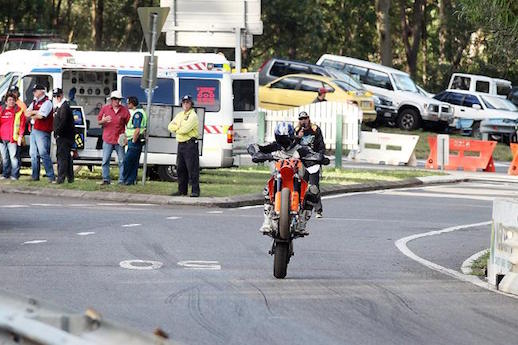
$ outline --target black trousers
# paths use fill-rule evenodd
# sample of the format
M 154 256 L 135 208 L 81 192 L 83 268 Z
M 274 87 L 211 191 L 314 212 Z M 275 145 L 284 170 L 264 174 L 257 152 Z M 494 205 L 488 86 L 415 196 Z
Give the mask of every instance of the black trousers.
M 178 143 L 177 161 L 178 191 L 180 194 L 187 195 L 188 191 L 188 183 L 191 182 L 191 193 L 200 195 L 199 178 L 199 155 L 198 140 L 188 140 L 190 141 Z
M 313 174 L 308 174 L 310 173 L 306 170 L 304 175 L 304 179 L 310 183 L 308 184 L 315 185 L 320 189 L 319 183 L 320 179 L 320 171 L 317 172 Z M 318 199 L 318 200 L 314 208 L 315 212 L 319 213 L 323 212 L 323 209 L 321 199 L 321 195 L 319 192 Z
M 56 154 L 57 158 L 58 173 L 57 178 L 57 182 L 60 183 L 64 182 L 65 178 L 67 178 L 69 183 L 74 182 L 73 160 L 71 154 L 73 144 L 73 140 L 66 138 L 60 137 L 56 138 L 57 150 Z

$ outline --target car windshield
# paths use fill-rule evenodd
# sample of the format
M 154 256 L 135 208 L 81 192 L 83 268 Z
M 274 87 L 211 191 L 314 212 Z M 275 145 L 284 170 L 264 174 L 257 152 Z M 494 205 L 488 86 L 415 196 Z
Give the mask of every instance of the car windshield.
M 360 91 L 359 89 L 355 88 L 351 85 L 341 80 L 333 80 L 333 82 L 337 85 L 343 90 L 347 92 L 350 91 Z
M 407 91 L 414 92 L 418 93 L 418 89 L 417 89 L 415 84 L 411 78 L 407 75 L 403 74 L 398 74 L 396 73 L 391 75 L 393 76 L 397 89 L 398 89 L 402 91 Z
M 361 90 L 365 90 L 364 86 L 350 75 L 349 74 L 342 71 L 337 70 L 333 68 L 328 68 L 329 72 L 330 71 L 333 76 L 333 78 L 340 80 L 340 81 L 349 85 L 349 88 L 351 88 L 355 91 Z
M 486 107 L 489 109 L 505 110 L 510 111 L 518 111 L 518 109 L 513 103 L 506 99 L 498 97 L 492 96 L 481 96 L 482 99 Z

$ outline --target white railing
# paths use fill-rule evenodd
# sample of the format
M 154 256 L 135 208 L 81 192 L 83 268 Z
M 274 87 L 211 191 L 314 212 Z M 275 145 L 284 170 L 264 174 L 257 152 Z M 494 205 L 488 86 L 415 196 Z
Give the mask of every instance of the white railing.
M 337 117 L 342 116 L 342 129 L 341 133 L 342 137 L 342 148 L 349 150 L 357 150 L 359 146 L 359 137 L 362 117 L 362 113 L 358 106 L 349 103 L 329 102 L 321 102 L 319 103 L 314 103 L 286 110 L 272 110 L 260 109 L 260 111 L 265 113 L 265 134 L 264 141 L 269 142 L 274 141 L 274 131 L 275 127 L 278 122 L 292 122 L 295 126 L 298 122 L 298 114 L 302 111 L 306 111 L 310 116 L 311 122 L 315 123 L 321 128 L 326 149 L 336 149 L 337 135 L 340 135 L 340 131 L 337 131 Z

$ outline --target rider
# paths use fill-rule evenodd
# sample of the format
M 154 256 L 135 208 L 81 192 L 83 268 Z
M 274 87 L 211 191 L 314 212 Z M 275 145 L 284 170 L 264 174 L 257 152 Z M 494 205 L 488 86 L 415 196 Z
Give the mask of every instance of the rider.
M 299 140 L 295 135 L 295 129 L 291 123 L 282 122 L 277 124 L 274 132 L 275 136 L 275 141 L 269 144 L 263 145 L 256 145 L 256 149 L 263 154 L 271 154 L 274 159 L 302 158 L 306 155 L 312 153 L 308 148 L 300 145 Z M 316 197 L 319 193 L 318 186 L 310 185 L 306 193 L 304 209 L 300 217 L 296 231 L 302 235 L 308 235 L 306 228 L 306 222 L 310 219 L 312 209 L 315 203 L 311 200 L 316 200 Z M 269 234 L 273 231 L 271 218 L 273 214 L 273 205 L 270 200 L 267 187 L 264 191 L 265 200 L 264 205 L 264 222 L 260 229 L 263 234 Z

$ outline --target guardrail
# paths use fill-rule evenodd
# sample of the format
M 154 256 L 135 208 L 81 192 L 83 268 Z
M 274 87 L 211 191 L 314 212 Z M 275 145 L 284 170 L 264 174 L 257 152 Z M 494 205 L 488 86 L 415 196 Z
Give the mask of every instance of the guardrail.
M 159 329 L 155 330 L 155 335 L 144 335 L 140 333 L 105 320 L 95 311 L 89 308 L 83 315 L 66 312 L 47 303 L 41 302 L 31 298 L 24 298 L 3 292 L 0 295 L 0 344 L 27 344 L 46 345 L 69 344 L 91 345 L 114 344 L 156 345 L 179 344 L 167 340 L 167 335 Z
M 493 221 L 491 237 L 490 257 L 488 263 L 488 269 L 487 274 L 488 282 L 502 291 L 518 295 L 518 221 L 517 217 L 518 211 L 518 200 L 496 199 L 493 204 Z

